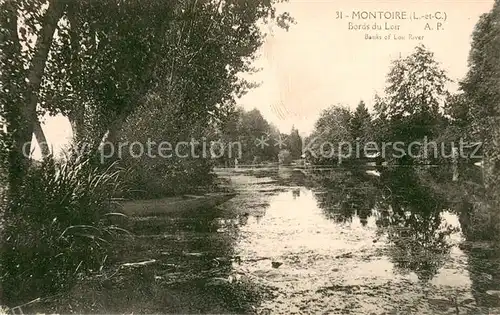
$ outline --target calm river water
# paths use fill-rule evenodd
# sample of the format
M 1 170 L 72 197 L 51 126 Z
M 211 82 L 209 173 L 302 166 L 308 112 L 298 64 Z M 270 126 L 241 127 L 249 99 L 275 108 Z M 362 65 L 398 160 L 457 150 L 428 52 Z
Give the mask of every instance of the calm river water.
M 110 270 L 106 279 L 80 286 L 75 291 L 73 304 L 63 311 L 149 313 L 223 313 L 294 314 L 500 314 L 500 252 L 489 244 L 467 242 L 461 232 L 461 221 L 454 208 L 430 197 L 426 190 L 391 180 L 392 186 L 384 185 L 380 178 L 349 172 L 339 171 L 311 180 L 298 171 L 284 170 L 268 172 L 238 173 L 231 171 L 219 172 L 239 194 L 221 207 L 194 214 L 181 214 L 165 218 L 145 219 L 134 222 L 132 230 L 139 235 L 133 240 L 124 239 L 115 264 L 155 260 L 155 263 L 132 268 L 121 267 Z M 406 180 L 404 173 L 398 180 Z

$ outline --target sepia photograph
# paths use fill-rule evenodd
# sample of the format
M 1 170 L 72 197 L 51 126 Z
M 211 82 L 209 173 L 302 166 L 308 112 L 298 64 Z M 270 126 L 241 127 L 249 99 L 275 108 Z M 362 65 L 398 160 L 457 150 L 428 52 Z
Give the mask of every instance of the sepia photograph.
M 500 315 L 500 0 L 0 0 L 0 315 L 49 314 L 233 314 Z

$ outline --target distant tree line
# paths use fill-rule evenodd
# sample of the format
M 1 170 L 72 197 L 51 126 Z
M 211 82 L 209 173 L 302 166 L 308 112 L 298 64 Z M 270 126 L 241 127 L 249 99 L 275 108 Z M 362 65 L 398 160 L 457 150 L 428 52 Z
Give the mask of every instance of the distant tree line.
M 217 131 L 224 143 L 228 144 L 236 142 L 241 144 L 241 157 L 238 159 L 243 163 L 266 162 L 280 162 L 280 157 L 288 162 L 296 159 L 300 159 L 302 152 L 302 139 L 297 128 L 293 127 L 289 134 L 283 133 L 275 126 L 264 118 L 258 109 L 246 111 L 241 108 L 237 108 L 231 115 L 231 118 L 219 127 Z M 232 156 L 233 160 L 238 157 Z
M 348 141 L 354 146 L 357 142 L 362 149 L 366 143 L 373 141 L 379 145 L 378 152 L 382 143 L 402 142 L 408 144 L 415 141 L 429 140 L 443 147 L 446 154 L 442 156 L 428 156 L 419 160 L 410 157 L 408 147 L 404 153 L 395 158 L 391 146 L 386 147 L 385 158 L 389 163 L 402 164 L 448 164 L 452 145 L 458 145 L 460 138 L 465 143 L 476 144 L 480 147 L 476 155 L 483 154 L 488 177 L 498 172 L 500 116 L 499 93 L 495 85 L 500 75 L 497 62 L 500 57 L 493 46 L 498 39 L 492 35 L 493 20 L 497 17 L 499 9 L 496 4 L 494 10 L 480 18 L 475 31 L 469 61 L 469 71 L 464 79 L 459 82 L 460 90 L 456 93 L 451 93 L 448 86 L 451 81 L 432 53 L 423 45 L 418 45 L 410 55 L 394 60 L 389 70 L 383 96 L 375 95 L 372 112 L 368 111 L 365 102 L 361 101 L 354 111 L 341 104 L 332 106 L 324 110 L 315 124 L 314 130 L 305 142 L 317 139 L 312 148 L 318 152 L 322 143 L 331 142 L 336 151 L 326 163 L 334 163 L 337 155 L 344 153 L 335 144 Z M 320 156 L 316 162 L 325 158 Z

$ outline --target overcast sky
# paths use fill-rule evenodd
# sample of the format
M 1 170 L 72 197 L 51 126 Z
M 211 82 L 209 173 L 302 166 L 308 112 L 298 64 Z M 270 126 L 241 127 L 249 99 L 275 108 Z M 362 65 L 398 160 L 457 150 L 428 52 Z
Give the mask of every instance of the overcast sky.
M 291 0 L 281 7 L 290 12 L 298 24 L 292 26 L 288 32 L 275 28 L 274 36 L 270 36 L 263 47 L 257 64 L 263 68 L 261 72 L 252 77 L 263 84 L 249 93 L 239 102 L 247 109 L 258 108 L 268 120 L 277 125 L 282 131 L 287 132 L 294 125 L 304 132 L 310 132 L 317 117 L 322 109 L 332 104 L 342 103 L 354 108 L 360 100 L 364 100 L 370 108 L 375 92 L 383 93 L 387 73 L 389 69 L 390 61 L 401 54 L 405 56 L 417 45 L 421 42 L 434 52 L 436 57 L 451 78 L 455 80 L 462 78 L 466 72 L 471 33 L 480 15 L 491 10 L 494 1 L 379 1 L 341 0 L 321 1 Z M 446 13 L 447 20 L 442 25 L 442 30 L 425 31 L 425 21 L 414 21 L 377 20 L 378 24 L 400 24 L 400 31 L 356 31 L 347 29 L 350 21 L 356 24 L 368 23 L 371 27 L 374 21 L 353 21 L 345 16 L 352 16 L 352 11 L 406 11 L 408 15 L 415 11 L 417 16 L 438 11 Z M 405 36 L 407 40 L 365 40 L 365 33 L 382 35 L 397 34 Z M 422 41 L 408 39 L 409 35 L 424 36 Z M 336 11 L 344 12 L 344 20 L 336 19 Z M 435 27 L 435 20 L 429 23 Z
M 274 35 L 269 35 L 260 52 L 260 56 L 255 64 L 263 69 L 257 74 L 252 75 L 252 79 L 261 82 L 261 86 L 251 91 L 238 102 L 247 109 L 258 108 L 267 120 L 273 123 L 284 132 L 288 132 L 294 124 L 303 133 L 310 132 L 321 110 L 332 104 L 342 103 L 353 108 L 363 99 L 370 108 L 375 92 L 383 93 L 386 75 L 389 69 L 390 61 L 401 54 L 406 55 L 421 42 L 434 52 L 437 59 L 452 79 L 457 80 L 466 74 L 471 32 L 480 15 L 491 10 L 494 0 L 444 1 L 418 1 L 412 0 L 388 1 L 334 0 L 327 1 L 299 0 L 292 0 L 280 6 L 280 11 L 287 10 L 297 21 L 288 32 L 277 28 L 268 28 Z M 447 14 L 441 30 L 424 30 L 426 21 L 412 21 L 382 20 L 356 21 L 345 16 L 352 16 L 352 11 L 405 11 L 407 15 L 422 15 L 438 11 Z M 49 118 L 43 127 L 49 140 L 57 150 L 71 135 L 70 125 L 64 117 Z M 380 31 L 348 30 L 349 22 L 372 25 L 376 22 L 384 28 L 385 21 L 390 25 L 400 25 L 400 31 Z M 406 40 L 365 40 L 366 33 L 373 35 L 379 33 L 382 37 L 389 34 L 406 36 Z M 409 34 L 424 36 L 422 41 L 409 39 Z M 336 11 L 343 11 L 343 19 L 336 19 Z M 430 21 L 430 25 L 435 28 L 435 21 Z M 39 154 L 37 147 L 35 155 Z

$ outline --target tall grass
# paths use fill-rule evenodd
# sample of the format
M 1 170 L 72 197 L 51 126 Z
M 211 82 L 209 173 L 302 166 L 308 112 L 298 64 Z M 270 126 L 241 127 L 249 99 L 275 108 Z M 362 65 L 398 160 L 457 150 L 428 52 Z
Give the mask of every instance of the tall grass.
M 102 170 L 94 164 L 89 156 L 74 156 L 62 161 L 57 161 L 51 156 L 40 163 L 31 167 L 26 177 L 18 200 L 9 204 L 5 217 L 3 236 L 4 242 L 0 259 L 2 284 L 4 305 L 14 306 L 31 299 L 52 295 L 69 289 L 78 278 L 101 267 L 107 256 L 111 237 L 124 231 L 108 223 L 107 216 L 112 215 L 111 197 L 119 186 L 122 170 L 113 165 L 106 169 Z

